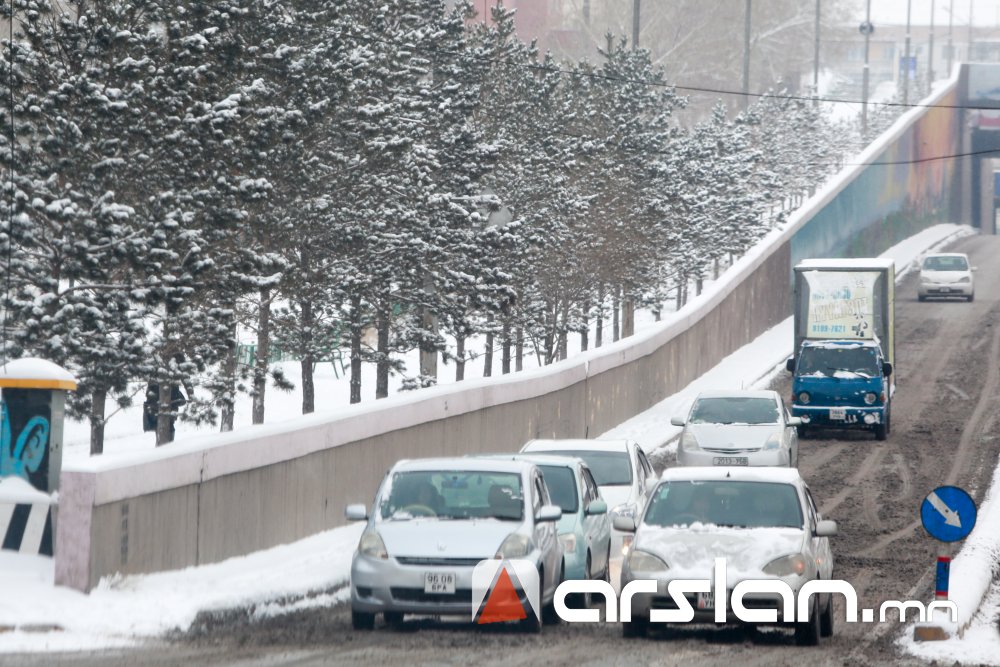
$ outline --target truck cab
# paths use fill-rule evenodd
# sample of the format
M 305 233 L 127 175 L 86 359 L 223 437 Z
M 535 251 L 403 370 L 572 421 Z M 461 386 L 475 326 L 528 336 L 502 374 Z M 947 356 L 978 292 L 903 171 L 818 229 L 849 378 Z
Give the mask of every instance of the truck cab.
M 873 431 L 878 440 L 885 440 L 890 430 L 891 418 L 890 404 L 892 363 L 884 358 L 881 345 L 875 340 L 848 340 L 807 340 L 802 343 L 796 356 L 788 360 L 787 369 L 793 373 L 792 392 L 792 416 L 801 418 L 802 424 L 798 427 L 800 436 L 815 428 L 850 429 L 864 429 Z

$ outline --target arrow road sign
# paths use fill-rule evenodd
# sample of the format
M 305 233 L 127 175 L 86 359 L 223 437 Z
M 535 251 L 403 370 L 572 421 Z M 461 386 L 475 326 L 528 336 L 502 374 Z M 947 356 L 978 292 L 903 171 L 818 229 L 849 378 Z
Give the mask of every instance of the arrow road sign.
M 965 538 L 972 530 L 976 521 L 977 510 L 974 501 L 964 490 L 953 486 L 942 486 L 931 492 L 923 501 L 920 512 L 924 528 L 934 538 L 944 542 L 954 542 Z

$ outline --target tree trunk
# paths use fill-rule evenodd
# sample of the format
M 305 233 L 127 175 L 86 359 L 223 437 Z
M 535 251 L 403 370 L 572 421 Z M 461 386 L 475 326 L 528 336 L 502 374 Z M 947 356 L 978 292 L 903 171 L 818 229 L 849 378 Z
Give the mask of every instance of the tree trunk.
M 106 390 L 99 390 L 95 389 L 92 393 L 92 402 L 90 418 L 90 455 L 98 455 L 103 453 L 103 448 L 105 421 Z
M 376 370 L 376 400 L 388 397 L 389 372 L 390 368 L 389 361 L 390 307 L 386 298 L 379 302 L 379 307 L 376 324 L 377 328 L 377 350 L 378 356 Z
M 600 348 L 603 343 L 603 330 L 604 326 L 603 307 L 603 300 L 598 305 L 596 316 L 595 329 L 595 348 Z
M 301 370 L 302 382 L 302 414 L 308 414 L 314 412 L 315 406 L 313 332 L 314 328 L 312 299 L 303 299 L 300 303 L 301 316 L 302 346 Z
M 583 326 L 580 334 L 581 338 L 581 351 L 585 351 L 588 350 L 589 340 L 589 305 L 585 307 L 583 317 Z
M 484 364 L 483 377 L 492 377 L 494 335 L 492 329 L 486 333 L 484 360 Z
M 682 290 L 683 278 L 679 278 L 676 288 L 676 299 L 675 310 L 680 310 L 683 304 L 682 301 Z
M 702 275 L 697 275 L 695 282 L 695 290 L 696 296 L 700 296 L 702 292 L 703 288 L 703 284 L 704 280 Z
M 620 290 L 616 288 L 612 297 L 612 332 L 613 342 L 620 340 Z
M 558 330 L 558 356 L 559 360 L 563 360 L 567 358 L 568 336 L 568 305 L 564 301 L 561 311 L 560 316 L 557 320 Z
M 438 333 L 438 318 L 429 307 L 423 306 L 420 310 L 421 325 L 424 330 L 424 334 L 421 339 L 419 358 L 420 374 L 425 377 L 431 377 L 436 380 L 438 376 L 438 353 L 430 341 L 430 336 Z M 431 277 L 427 273 L 424 280 L 424 292 L 429 301 L 435 292 L 435 288 Z
M 505 320 L 501 337 L 502 353 L 502 374 L 509 374 L 511 371 L 511 325 L 509 320 Z
M 518 326 L 515 333 L 515 371 L 519 372 L 523 370 L 524 337 L 523 328 Z
M 717 256 L 713 261 L 713 279 L 718 280 L 720 272 L 720 264 L 719 259 Z
M 362 369 L 362 332 L 361 299 L 360 295 L 351 295 L 350 322 L 350 404 L 361 402 L 361 393 L 362 383 L 361 379 Z
M 156 445 L 159 446 L 172 442 L 173 438 L 173 422 L 175 418 L 173 411 L 171 396 L 171 383 L 162 378 L 159 383 L 158 411 L 156 433 Z
M 258 313 L 256 357 L 253 378 L 252 424 L 260 424 L 264 423 L 265 409 L 265 396 L 270 353 L 270 321 L 271 301 L 270 288 L 265 287 L 260 289 L 260 303 Z
M 466 339 L 464 334 L 456 334 L 456 382 L 464 380 L 465 370 L 465 345 Z
M 634 302 L 631 297 L 625 297 L 622 302 L 622 337 L 628 337 L 634 335 L 634 310 L 635 312 Z
M 238 345 L 237 330 L 235 316 L 231 328 L 231 344 L 223 359 L 223 376 L 222 380 L 224 384 L 223 395 L 220 401 L 220 432 L 226 432 L 232 431 L 234 426 L 237 365 L 237 349 Z

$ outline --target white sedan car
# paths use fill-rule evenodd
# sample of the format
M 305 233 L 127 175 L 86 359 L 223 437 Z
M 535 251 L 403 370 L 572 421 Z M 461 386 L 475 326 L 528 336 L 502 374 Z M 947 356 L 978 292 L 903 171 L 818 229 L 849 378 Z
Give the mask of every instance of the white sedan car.
M 787 585 L 796 599 L 804 584 L 817 579 L 832 580 L 834 562 L 828 538 L 837 532 L 836 522 L 822 520 L 813 498 L 797 470 L 774 468 L 688 468 L 666 469 L 659 485 L 653 492 L 640 522 L 617 518 L 616 528 L 636 531 L 632 550 L 623 562 L 621 585 L 637 580 L 656 580 L 657 593 L 636 593 L 631 602 L 631 621 L 622 624 L 625 637 L 643 635 L 649 627 L 651 610 L 676 610 L 681 609 L 667 587 L 672 580 L 715 580 L 716 558 L 725 558 L 726 589 L 684 594 L 695 623 L 714 623 L 718 595 L 726 595 L 726 623 L 743 622 L 734 613 L 730 599 L 734 587 L 742 581 L 778 581 Z M 832 636 L 834 629 L 831 592 L 811 595 L 807 619 L 784 626 L 794 628 L 798 644 L 817 645 L 820 636 Z M 775 624 L 783 625 L 781 594 L 764 590 L 744 593 L 742 603 L 745 609 L 778 611 Z
M 929 297 L 962 297 L 971 302 L 974 298 L 974 279 L 973 272 L 977 268 L 970 266 L 967 255 L 960 253 L 939 253 L 926 256 L 922 263 L 919 280 L 918 299 L 923 302 Z
M 798 467 L 798 437 L 796 428 L 801 422 L 800 418 L 790 417 L 778 393 L 774 391 L 703 391 L 694 402 L 687 417 L 676 417 L 671 420 L 672 425 L 684 427 L 677 450 L 677 463 L 682 466 L 775 466 Z
M 522 452 L 578 457 L 587 464 L 599 488 L 601 497 L 606 501 L 611 522 L 617 517 L 635 518 L 640 516 L 645 506 L 649 491 L 656 483 L 656 476 L 644 452 L 636 442 L 624 439 L 576 439 L 542 440 L 531 440 L 521 448 Z M 612 529 L 611 542 L 612 558 L 627 553 L 633 535 Z

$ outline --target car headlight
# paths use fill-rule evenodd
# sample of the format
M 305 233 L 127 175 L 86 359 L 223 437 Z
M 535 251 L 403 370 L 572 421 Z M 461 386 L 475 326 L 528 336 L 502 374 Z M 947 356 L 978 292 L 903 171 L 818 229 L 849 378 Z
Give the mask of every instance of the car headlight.
M 866 404 L 871 405 L 875 403 L 878 397 L 875 393 L 869 392 L 865 394 L 864 400 Z
M 770 575 L 780 577 L 794 575 L 800 576 L 804 574 L 807 564 L 806 558 L 801 554 L 791 554 L 776 559 L 767 564 L 763 569 L 763 572 Z
M 636 549 L 632 549 L 627 556 L 627 567 L 632 572 L 655 572 L 667 570 L 669 567 L 665 561 L 651 553 Z
M 957 281 L 960 283 L 967 283 L 971 282 L 971 278 L 968 276 L 964 276 Z
M 637 517 L 637 505 L 634 503 L 624 503 L 615 507 L 610 510 L 611 517 L 613 522 L 614 516 L 619 516 L 627 518 L 636 519 Z
M 576 535 L 572 533 L 559 535 L 559 539 L 562 545 L 564 553 L 570 554 L 571 553 L 575 553 L 577 544 Z
M 533 551 L 534 546 L 531 540 L 528 536 L 517 533 L 511 533 L 504 541 L 497 552 L 495 557 L 499 559 L 506 559 L 523 558 Z
M 682 434 L 680 444 L 681 449 L 688 451 L 698 451 L 700 448 L 697 439 L 692 432 L 685 430 Z
M 810 395 L 806 392 L 802 392 L 798 394 L 798 399 L 801 404 L 808 404 L 810 401 Z
M 384 560 L 388 559 L 387 551 L 384 542 L 379 534 L 374 530 L 367 530 L 362 535 L 359 542 L 358 551 L 362 554 L 367 556 Z
M 775 450 L 780 448 L 782 443 L 782 435 L 781 431 L 777 431 L 770 436 L 764 444 L 763 450 Z

